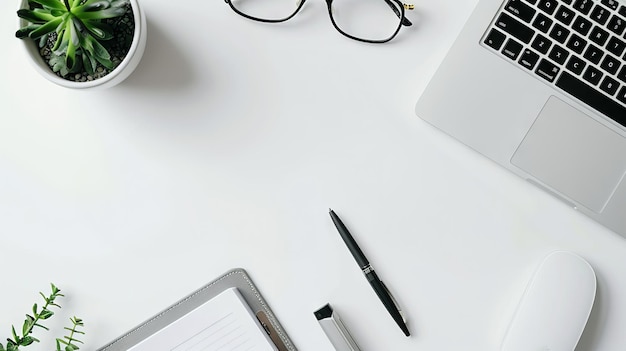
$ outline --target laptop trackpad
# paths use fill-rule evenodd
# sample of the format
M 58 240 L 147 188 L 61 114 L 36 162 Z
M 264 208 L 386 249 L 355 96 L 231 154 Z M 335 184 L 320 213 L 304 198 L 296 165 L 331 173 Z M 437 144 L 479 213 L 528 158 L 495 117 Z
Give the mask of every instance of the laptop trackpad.
M 608 128 L 552 95 L 549 99 L 510 161 L 539 180 L 564 195 L 580 203 L 591 210 L 598 213 L 602 211 L 626 173 L 626 139 Z

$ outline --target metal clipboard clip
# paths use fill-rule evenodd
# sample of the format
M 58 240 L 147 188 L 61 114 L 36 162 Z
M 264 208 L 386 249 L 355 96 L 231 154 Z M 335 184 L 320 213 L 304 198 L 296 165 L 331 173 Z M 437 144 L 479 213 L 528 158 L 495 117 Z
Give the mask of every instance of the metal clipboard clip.
M 259 321 L 272 341 L 279 351 L 288 351 L 287 347 L 284 343 L 279 334 L 272 324 L 264 311 L 260 311 L 256 313 L 256 316 Z

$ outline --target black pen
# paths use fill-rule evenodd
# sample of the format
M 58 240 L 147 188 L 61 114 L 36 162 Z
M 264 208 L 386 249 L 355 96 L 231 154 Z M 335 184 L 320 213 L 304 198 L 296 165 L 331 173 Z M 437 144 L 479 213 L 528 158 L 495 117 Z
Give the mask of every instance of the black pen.
M 403 332 L 408 337 L 410 334 L 400 310 L 394 300 L 389 291 L 384 284 L 379 278 L 360 248 L 341 220 L 332 209 L 329 209 L 329 213 L 340 235 L 370 284 L 385 307 Z

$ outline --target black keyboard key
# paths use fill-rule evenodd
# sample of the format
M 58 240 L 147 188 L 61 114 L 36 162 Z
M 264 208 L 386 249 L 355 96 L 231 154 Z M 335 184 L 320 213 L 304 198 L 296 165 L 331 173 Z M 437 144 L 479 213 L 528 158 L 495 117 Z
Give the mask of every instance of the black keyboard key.
M 509 12 L 526 22 L 530 23 L 536 12 L 536 10 L 530 6 L 520 0 L 509 0 L 505 8 Z
M 562 2 L 567 4 L 570 5 L 572 4 L 573 0 L 562 0 Z
M 545 15 L 541 13 L 539 13 L 533 23 L 533 26 L 546 34 L 553 22 L 553 20 L 549 18 Z
M 579 16 L 578 16 L 574 22 L 572 26 L 573 29 L 582 35 L 585 36 L 588 34 L 591 29 L 592 25 L 591 21 L 588 20 L 583 17 Z
M 569 54 L 569 52 L 565 49 L 558 45 L 554 45 L 553 49 L 551 50 L 549 55 L 548 57 L 555 62 L 562 65 L 564 64 Z
M 595 27 L 594 27 L 589 36 L 590 40 L 601 46 L 605 44 L 609 37 L 610 36 L 608 32 L 597 26 Z
M 583 56 L 588 60 L 595 64 L 598 64 L 604 54 L 602 50 L 594 45 L 590 44 L 585 52 Z
M 600 89 L 611 96 L 614 95 L 619 87 L 619 83 L 615 80 L 610 77 L 607 76 L 600 85 Z
M 617 78 L 621 80 L 622 82 L 626 83 L 626 65 L 623 65 L 618 75 L 617 74 Z
M 609 41 L 606 47 L 608 51 L 615 55 L 619 57 L 624 51 L 626 48 L 626 43 L 623 41 L 614 37 L 612 37 Z
M 626 86 L 623 86 L 620 91 L 618 95 L 617 94 L 617 99 L 623 103 L 626 104 Z M 623 125 L 624 125 L 624 122 L 616 121 L 619 123 Z M 624 113 L 623 111 L 622 113 Z
M 552 44 L 552 42 L 541 34 L 538 34 L 535 38 L 531 46 L 536 50 L 543 54 L 546 54 Z
M 534 68 L 536 64 L 539 59 L 539 55 L 531 50 L 529 49 L 525 49 L 520 58 L 519 63 L 524 67 L 530 70 Z
M 606 55 L 600 66 L 602 69 L 611 74 L 616 74 L 620 66 L 620 61 L 616 58 L 615 58 L 610 55 Z
M 491 29 L 491 30 L 487 36 L 484 41 L 485 44 L 491 47 L 496 50 L 499 50 L 507 36 L 496 29 Z
M 602 0 L 601 3 L 606 6 L 612 9 L 613 10 L 617 10 L 619 3 L 616 1 L 618 0 Z
M 502 13 L 496 22 L 496 26 L 511 35 L 523 42 L 527 44 L 531 41 L 535 31 L 516 20 L 512 17 L 505 13 Z
M 591 14 L 591 19 L 600 24 L 603 25 L 605 24 L 610 16 L 610 14 L 609 10 L 608 10 L 602 6 L 598 5 L 596 5 L 593 10 Z
M 556 0 L 540 0 L 540 1 L 538 5 L 539 9 L 551 15 L 554 13 L 557 7 L 558 3 Z
M 564 6 L 560 6 L 558 10 L 555 15 L 555 18 L 559 21 L 567 25 L 571 24 L 572 20 L 574 19 L 575 15 L 574 11 Z
M 581 75 L 586 65 L 586 62 L 578 57 L 574 55 L 572 55 L 567 64 L 566 68 L 572 72 L 578 75 Z
M 596 68 L 592 66 L 588 66 L 584 74 L 583 75 L 583 79 L 594 85 L 597 85 L 600 81 L 603 75 L 601 71 Z
M 583 51 L 587 43 L 586 40 L 582 39 L 582 38 L 575 34 L 572 34 L 567 44 L 567 47 L 572 50 L 579 54 L 581 54 Z
M 585 103 L 594 109 L 602 113 L 608 117 L 614 120 L 621 125 L 626 126 L 626 108 L 617 102 L 596 90 L 570 74 L 567 72 L 563 72 L 560 76 L 556 83 L 557 86 Z M 623 86 L 623 96 L 626 104 L 626 90 Z
M 553 82 L 560 70 L 558 66 L 549 61 L 545 59 L 541 59 L 541 60 L 535 72 L 538 75 L 549 82 Z
M 590 12 L 594 4 L 591 0 L 576 0 L 574 4 L 574 9 L 575 9 L 582 13 L 586 15 Z
M 566 40 L 570 33 L 570 31 L 564 27 L 557 23 L 558 24 L 555 24 L 551 32 L 550 33 L 550 37 L 562 44 L 565 43 Z
M 509 39 L 502 50 L 502 53 L 509 58 L 513 60 L 516 60 L 523 48 L 522 44 L 519 43 L 512 39 Z
M 622 5 L 624 6 L 621 6 L 619 10 L 619 14 L 626 17 L 626 6 Z
M 626 19 L 621 18 L 615 15 L 614 15 L 609 22 L 607 26 L 609 30 L 613 32 L 618 35 L 621 35 L 624 30 L 626 27 Z

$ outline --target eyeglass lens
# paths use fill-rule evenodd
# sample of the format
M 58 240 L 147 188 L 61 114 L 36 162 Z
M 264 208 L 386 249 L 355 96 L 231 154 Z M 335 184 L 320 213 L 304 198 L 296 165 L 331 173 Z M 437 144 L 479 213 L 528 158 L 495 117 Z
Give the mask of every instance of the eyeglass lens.
M 395 35 L 401 25 L 401 19 L 397 14 L 401 13 L 401 9 L 398 6 L 397 2 L 381 0 L 334 0 L 331 5 L 332 18 L 339 30 L 347 34 L 358 38 L 375 41 L 380 41 L 388 39 Z
M 384 41 L 389 39 L 397 33 L 401 25 L 401 19 L 399 15 L 402 10 L 397 2 L 392 0 L 332 0 L 330 9 L 332 21 L 339 31 L 349 36 L 370 41 Z M 298 11 L 302 0 L 230 0 L 231 6 L 238 11 L 247 16 L 264 21 L 280 21 L 288 18 Z
M 289 17 L 297 11 L 300 5 L 300 0 L 230 0 L 231 5 L 240 12 L 251 17 L 262 20 L 278 21 Z

